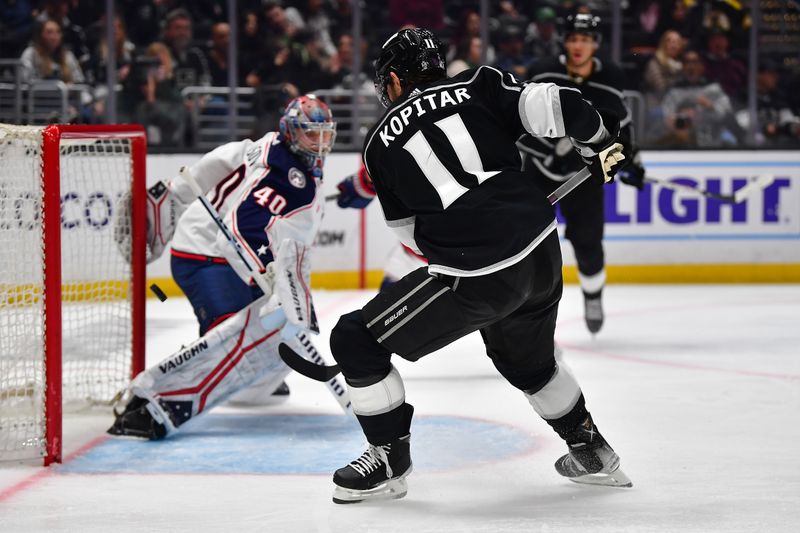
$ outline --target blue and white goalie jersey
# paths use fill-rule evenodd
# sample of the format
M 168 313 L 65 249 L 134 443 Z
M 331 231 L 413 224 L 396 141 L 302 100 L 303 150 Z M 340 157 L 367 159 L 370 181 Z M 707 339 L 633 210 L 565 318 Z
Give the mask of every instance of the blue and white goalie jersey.
M 247 257 L 262 271 L 276 256 L 281 242 L 288 238 L 311 246 L 321 222 L 324 203 L 317 199 L 320 178 L 315 178 L 299 159 L 286 147 L 278 133 L 271 132 L 256 141 L 247 140 L 226 144 L 208 153 L 190 169 L 211 203 L 218 211 L 242 247 Z M 228 262 L 245 282 L 251 282 L 249 273 L 207 212 L 199 202 L 193 202 L 181 218 L 172 241 L 172 254 L 181 257 Z M 178 177 L 173 182 L 173 191 L 182 201 L 189 201 L 193 195 L 188 187 Z

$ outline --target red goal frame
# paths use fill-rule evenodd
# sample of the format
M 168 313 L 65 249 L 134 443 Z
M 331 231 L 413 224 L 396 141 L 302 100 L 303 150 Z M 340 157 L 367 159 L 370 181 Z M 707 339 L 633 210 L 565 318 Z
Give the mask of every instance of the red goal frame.
M 52 125 L 44 128 L 42 150 L 42 196 L 43 246 L 48 247 L 44 257 L 44 301 L 45 339 L 44 346 L 45 368 L 45 436 L 46 440 L 44 466 L 62 462 L 62 393 L 61 252 L 61 198 L 60 145 L 62 139 L 130 138 L 132 167 L 131 174 L 131 259 L 132 345 L 131 379 L 144 369 L 145 355 L 146 202 L 146 136 L 143 128 L 138 125 Z

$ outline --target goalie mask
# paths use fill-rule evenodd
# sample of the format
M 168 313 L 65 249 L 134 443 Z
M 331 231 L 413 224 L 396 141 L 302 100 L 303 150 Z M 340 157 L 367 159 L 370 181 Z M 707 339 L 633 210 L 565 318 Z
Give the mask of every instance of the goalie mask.
M 335 141 L 336 133 L 336 124 L 333 120 L 331 111 L 327 105 L 313 95 L 305 95 L 293 99 L 286 107 L 279 123 L 279 128 L 289 149 L 303 160 L 316 177 L 321 176 L 321 169 L 325 156 L 331 151 Z
M 441 42 L 430 30 L 419 28 L 412 28 L 399 31 L 388 39 L 383 45 L 380 53 L 374 65 L 376 71 L 374 81 L 376 92 L 381 103 L 388 108 L 391 104 L 387 91 L 391 71 L 396 74 L 405 90 L 409 83 L 421 81 L 433 81 L 446 78 L 446 50 Z

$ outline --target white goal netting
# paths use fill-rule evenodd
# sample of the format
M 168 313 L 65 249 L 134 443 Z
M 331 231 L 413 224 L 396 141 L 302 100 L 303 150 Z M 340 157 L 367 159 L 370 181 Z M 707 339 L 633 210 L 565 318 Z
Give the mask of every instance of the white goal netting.
M 78 139 L 62 137 L 58 147 L 60 172 L 52 167 L 52 160 L 43 157 L 42 128 L 0 125 L 0 460 L 42 456 L 45 452 L 46 403 L 52 400 L 52 387 L 61 387 L 64 405 L 75 407 L 110 401 L 130 380 L 132 355 L 131 263 L 120 252 L 113 236 L 121 198 L 130 191 L 132 176 L 131 141 L 126 136 L 98 135 Z M 44 229 L 43 205 L 48 201 L 44 195 L 54 179 L 60 183 L 60 232 L 60 246 L 49 239 Z M 54 300 L 45 287 L 45 279 L 52 272 L 43 265 L 48 254 L 60 254 L 61 296 Z M 46 382 L 46 358 L 60 357 L 62 383 Z M 45 340 L 59 325 L 61 330 L 61 354 L 46 352 Z M 51 314 L 60 301 L 61 316 Z

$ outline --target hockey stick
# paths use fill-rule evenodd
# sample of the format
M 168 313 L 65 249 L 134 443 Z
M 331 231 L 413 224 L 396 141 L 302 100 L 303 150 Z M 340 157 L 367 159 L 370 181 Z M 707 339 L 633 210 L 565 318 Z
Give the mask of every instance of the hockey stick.
M 241 259 L 259 288 L 266 294 L 272 294 L 272 289 L 245 256 L 240 243 L 235 239 L 227 226 L 215 208 L 210 203 L 187 167 L 183 166 L 180 170 L 180 174 L 190 186 L 208 213 Z M 332 365 L 337 370 L 331 377 L 325 380 L 329 390 L 345 412 L 349 413 L 350 403 L 343 391 L 347 391 L 334 377 L 338 371 L 338 365 Z M 282 342 L 279 346 L 279 354 L 290 369 L 295 367 L 284 359 L 282 347 L 288 348 L 296 357 L 305 362 L 308 362 Z M 320 365 L 327 367 L 316 349 L 314 349 L 318 356 Z M 306 339 L 310 343 L 310 339 Z M 313 366 L 318 366 L 310 363 Z
M 554 191 L 549 194 L 547 198 L 551 205 L 554 205 L 568 194 L 579 185 L 591 176 L 591 173 L 587 166 L 577 172 Z
M 323 382 L 329 380 L 340 372 L 339 365 L 326 365 L 312 364 L 307 360 L 298 354 L 287 345 L 282 343 L 279 347 L 279 352 L 286 365 L 301 374 L 312 379 Z M 548 201 L 553 205 L 563 198 L 584 181 L 591 176 L 590 170 L 585 167 L 577 172 L 548 196 Z
M 340 194 L 339 192 L 328 195 L 326 195 L 324 199 L 326 203 L 327 202 L 337 200 L 339 199 Z
M 767 175 L 763 175 L 749 182 L 743 187 L 732 194 L 721 194 L 710 191 L 689 185 L 655 178 L 649 176 L 644 178 L 645 182 L 679 191 L 688 191 L 710 198 L 729 203 L 740 203 L 757 190 L 762 190 L 774 181 L 774 177 Z
M 327 382 L 333 379 L 340 371 L 339 365 L 326 365 L 323 363 L 314 363 L 302 357 L 285 343 L 279 343 L 279 353 L 281 358 L 287 366 L 299 373 L 311 379 L 322 382 Z

